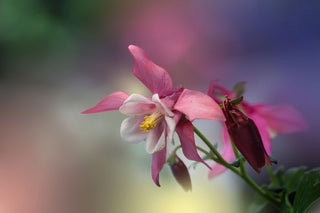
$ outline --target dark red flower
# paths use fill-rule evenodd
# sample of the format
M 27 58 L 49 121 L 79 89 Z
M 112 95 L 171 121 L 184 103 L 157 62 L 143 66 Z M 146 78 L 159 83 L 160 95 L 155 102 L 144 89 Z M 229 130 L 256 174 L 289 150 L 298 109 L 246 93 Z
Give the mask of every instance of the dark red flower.
M 266 164 L 271 165 L 270 159 L 265 149 L 258 129 L 253 120 L 249 118 L 232 104 L 230 98 L 226 97 L 225 101 L 223 103 L 223 112 L 226 118 L 225 123 L 230 137 L 239 151 L 242 153 L 245 158 L 255 171 L 260 172 L 262 167 Z

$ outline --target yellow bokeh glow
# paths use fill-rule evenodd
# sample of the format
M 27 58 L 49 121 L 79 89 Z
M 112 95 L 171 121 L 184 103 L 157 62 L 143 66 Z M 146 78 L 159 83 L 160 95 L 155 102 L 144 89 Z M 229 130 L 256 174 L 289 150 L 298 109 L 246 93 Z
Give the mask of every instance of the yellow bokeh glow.
M 241 204 L 237 199 L 237 189 L 233 190 L 229 183 L 230 179 L 226 181 L 222 180 L 214 182 L 206 180 L 206 183 L 202 183 L 198 181 L 193 181 L 193 188 L 192 192 L 185 192 L 177 183 L 171 182 L 164 183 L 163 187 L 158 188 L 148 184 L 141 185 L 139 186 L 144 186 L 137 190 L 138 185 L 129 190 L 135 193 L 135 195 L 131 195 L 129 200 L 123 200 L 125 204 L 125 212 L 171 213 L 221 213 L 221 212 L 230 213 L 238 212 Z

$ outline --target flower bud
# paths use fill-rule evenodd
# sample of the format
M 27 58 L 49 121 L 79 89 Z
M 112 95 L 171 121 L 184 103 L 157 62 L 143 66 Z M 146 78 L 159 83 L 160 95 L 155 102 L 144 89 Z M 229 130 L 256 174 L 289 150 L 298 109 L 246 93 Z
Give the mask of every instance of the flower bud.
M 223 104 L 223 112 L 226 118 L 225 123 L 230 137 L 237 148 L 243 155 L 254 170 L 260 173 L 262 167 L 266 164 L 271 165 L 270 159 L 265 149 L 258 129 L 253 120 L 249 118 L 232 104 L 231 100 L 227 96 Z
M 171 170 L 176 180 L 182 187 L 185 191 L 191 191 L 192 189 L 192 187 L 190 175 L 188 171 L 188 169 L 183 162 L 178 156 L 174 155 L 174 159 L 173 159 L 170 161 L 169 162 Z

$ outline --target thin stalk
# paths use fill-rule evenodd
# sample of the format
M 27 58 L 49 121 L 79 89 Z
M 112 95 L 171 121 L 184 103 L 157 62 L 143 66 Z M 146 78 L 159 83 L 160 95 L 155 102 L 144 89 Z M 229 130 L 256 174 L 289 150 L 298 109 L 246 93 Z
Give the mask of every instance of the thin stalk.
M 270 166 L 267 165 L 266 167 L 269 175 L 272 182 L 274 183 L 275 187 L 280 187 L 280 184 L 278 180 L 274 174 L 273 171 Z
M 194 131 L 199 137 L 208 147 L 213 154 L 216 155 L 217 159 L 223 163 L 224 164 L 228 164 L 220 154 L 214 147 L 206 137 L 194 126 Z
M 238 150 L 235 145 L 233 141 L 229 135 L 229 138 L 231 142 L 234 153 L 237 159 L 240 157 Z M 244 164 L 244 160 L 242 159 L 240 159 L 240 167 L 241 173 L 245 176 L 247 176 L 247 174 Z
M 219 161 L 216 157 L 212 155 L 213 154 L 206 151 L 206 150 L 198 146 L 196 146 L 197 150 L 201 151 L 202 152 L 208 157 L 213 160 L 217 162 L 218 161 Z

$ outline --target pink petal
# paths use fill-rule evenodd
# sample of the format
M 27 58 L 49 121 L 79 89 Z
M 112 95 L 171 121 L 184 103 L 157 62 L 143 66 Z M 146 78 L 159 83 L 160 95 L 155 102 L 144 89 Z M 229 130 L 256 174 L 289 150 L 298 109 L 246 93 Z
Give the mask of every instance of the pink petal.
M 155 184 L 160 187 L 159 180 L 159 174 L 164 165 L 166 161 L 166 157 L 167 153 L 166 146 L 162 151 L 155 153 L 152 156 L 152 161 L 151 172 L 152 178 Z
M 97 105 L 93 107 L 82 112 L 81 114 L 89 114 L 103 112 L 105 111 L 118 110 L 123 103 L 128 97 L 129 95 L 126 93 L 121 91 L 117 91 L 107 96 L 97 103 Z
M 229 163 L 231 163 L 235 158 L 234 152 L 232 146 L 227 130 L 225 124 L 222 130 L 222 134 L 223 148 L 221 154 L 222 157 Z M 211 171 L 209 171 L 209 173 L 208 178 L 211 179 L 221 174 L 227 170 L 227 168 L 220 164 L 215 163 L 213 166 Z
M 272 130 L 278 133 L 285 134 L 296 132 L 305 131 L 308 127 L 308 125 L 306 121 L 302 115 L 292 107 L 288 105 L 269 106 L 267 105 L 255 105 L 257 106 L 253 106 L 255 110 L 255 112 L 261 116 L 264 120 L 267 126 Z
M 204 162 L 197 152 L 194 136 L 194 131 L 192 123 L 188 120 L 186 119 L 182 119 L 184 120 L 180 120 L 180 121 L 176 127 L 176 131 L 180 139 L 181 144 L 183 153 L 187 159 L 192 160 L 205 164 L 210 170 L 211 168 L 208 164 Z
M 213 120 L 224 121 L 225 119 L 223 114 L 222 111 L 217 103 L 211 98 L 205 94 L 200 92 L 186 89 L 184 89 L 184 90 L 177 101 L 177 102 L 173 108 L 183 113 L 192 121 L 196 119 Z
M 162 123 L 157 124 L 157 126 L 149 131 L 147 134 L 148 134 L 146 141 L 146 151 L 150 154 L 152 154 L 161 151 L 166 145 L 166 134 L 165 127 L 166 129 L 164 122 L 160 122 Z
M 156 106 L 152 101 L 145 97 L 141 95 L 137 94 L 132 94 L 125 100 L 123 104 L 119 109 L 120 112 L 127 115 L 139 115 L 150 114 L 155 110 Z
M 147 137 L 147 133 L 146 133 L 140 129 L 140 125 L 143 120 L 144 120 L 143 116 L 134 116 L 136 117 L 131 117 L 127 118 L 121 123 L 120 132 L 122 139 L 128 142 L 133 143 L 137 143 L 141 142 Z
M 254 113 L 250 114 L 247 116 L 252 119 L 256 125 L 259 131 L 264 147 L 268 155 L 272 155 L 271 146 L 271 140 L 270 135 L 268 129 L 268 127 L 264 121 L 264 119 L 260 118 L 262 117 Z
M 133 70 L 133 74 L 150 90 L 153 94 L 158 93 L 160 97 L 169 93 L 172 91 L 172 81 L 170 75 L 164 69 L 157 65 L 152 62 L 147 55 L 144 50 L 134 45 L 130 45 L 128 48 L 135 60 L 135 64 Z

